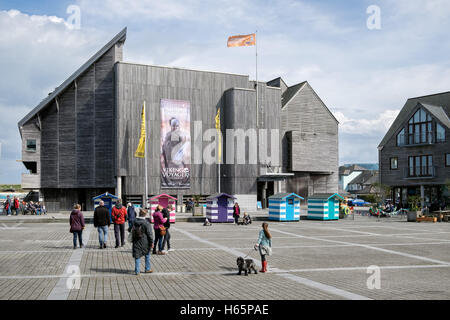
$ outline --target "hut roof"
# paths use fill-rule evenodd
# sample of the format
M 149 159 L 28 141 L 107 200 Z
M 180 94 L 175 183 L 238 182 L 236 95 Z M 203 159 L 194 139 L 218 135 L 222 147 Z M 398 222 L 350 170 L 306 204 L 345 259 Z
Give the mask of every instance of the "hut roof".
M 208 197 L 207 200 L 211 199 L 215 199 L 220 197 L 223 196 L 227 196 L 225 197 L 235 199 L 237 198 L 233 196 L 226 193 L 215 193 L 217 194 L 213 194 Z
M 149 199 L 149 200 L 153 200 L 157 199 L 161 197 L 166 197 L 173 200 L 177 200 L 178 199 L 167 194 L 161 194 L 156 196 L 155 196 Z
M 337 197 L 342 199 L 343 200 L 345 199 L 340 195 L 337 193 L 331 194 L 333 193 L 319 193 L 318 194 L 314 194 L 308 198 L 311 199 L 320 199 L 329 200 L 329 199 Z
M 119 199 L 118 197 L 114 195 L 107 192 L 105 193 L 100 195 L 93 198 L 91 199 L 94 200 L 105 198 Z
M 294 196 L 303 200 L 304 198 L 294 193 L 279 193 L 274 195 L 273 195 L 268 198 L 271 199 L 283 199 L 287 198 L 291 196 Z

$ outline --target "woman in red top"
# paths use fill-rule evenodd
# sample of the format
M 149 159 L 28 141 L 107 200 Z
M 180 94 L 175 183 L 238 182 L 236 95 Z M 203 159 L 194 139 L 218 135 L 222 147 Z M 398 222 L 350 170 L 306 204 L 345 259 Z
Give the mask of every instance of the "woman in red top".
M 237 202 L 236 202 L 233 209 L 233 216 L 235 220 L 235 223 L 238 224 L 239 216 L 240 218 L 240 208 Z
M 125 223 L 127 215 L 127 211 L 125 207 L 122 206 L 122 203 L 120 199 L 116 201 L 116 205 L 112 208 L 111 217 L 112 215 L 112 220 L 114 224 L 114 229 L 116 244 L 115 248 L 119 248 L 119 243 L 123 247 L 125 244 Z M 119 240 L 119 233 L 120 235 L 120 243 Z

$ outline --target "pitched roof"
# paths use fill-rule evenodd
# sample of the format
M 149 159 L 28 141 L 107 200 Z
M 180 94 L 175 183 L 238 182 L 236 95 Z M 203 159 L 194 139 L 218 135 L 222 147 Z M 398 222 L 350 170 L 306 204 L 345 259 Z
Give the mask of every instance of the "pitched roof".
M 427 110 L 437 119 L 448 128 L 450 129 L 450 120 L 448 116 L 445 112 L 442 106 L 435 106 L 423 103 L 420 104 Z
M 289 197 L 292 196 L 302 199 L 304 199 L 304 198 L 294 193 L 277 193 L 279 194 L 275 194 L 269 197 L 269 199 L 284 199 Z
M 325 199 L 325 200 L 336 197 L 343 199 L 345 199 L 342 196 L 337 193 L 316 193 L 318 194 L 314 194 L 308 198 L 311 199 Z
M 47 106 L 54 99 L 68 87 L 94 63 L 117 43 L 124 42 L 126 39 L 127 28 L 125 28 L 120 32 L 109 42 L 101 49 L 76 71 L 66 80 L 50 94 L 40 103 L 31 111 L 18 123 L 19 129 L 21 132 L 21 127 L 30 120 Z
M 211 199 L 215 199 L 220 197 L 223 196 L 224 196 L 228 198 L 236 199 L 237 198 L 233 196 L 226 193 L 215 193 L 217 194 L 213 194 L 208 197 L 207 196 L 207 200 Z
M 282 107 L 284 107 L 300 90 L 307 82 L 305 81 L 290 87 L 282 94 Z
M 378 171 L 365 171 L 363 172 L 348 183 L 349 185 L 352 184 L 372 184 L 376 182 L 378 182 Z
M 387 142 L 409 119 L 413 114 L 419 103 L 434 106 L 439 106 L 441 107 L 443 112 L 446 112 L 447 118 L 450 113 L 450 91 L 441 93 L 408 99 L 404 106 L 380 143 L 378 148 L 382 148 Z

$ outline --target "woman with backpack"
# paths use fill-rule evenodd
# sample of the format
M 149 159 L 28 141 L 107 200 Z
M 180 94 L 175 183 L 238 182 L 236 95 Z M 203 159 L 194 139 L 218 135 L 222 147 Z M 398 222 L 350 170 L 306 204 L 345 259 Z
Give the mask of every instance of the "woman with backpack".
M 255 244 L 255 249 L 257 249 L 258 247 L 261 257 L 262 267 L 263 268 L 259 271 L 263 273 L 267 272 L 267 264 L 266 255 L 271 255 L 272 253 L 272 237 L 268 229 L 268 224 L 264 222 L 262 226 L 263 229 L 259 232 L 259 236 L 256 246 Z
M 145 256 L 145 273 L 152 273 L 150 261 L 150 252 L 153 247 L 153 240 L 151 228 L 150 224 L 145 218 L 148 212 L 144 209 L 140 209 L 139 216 L 135 220 L 131 231 L 132 249 L 132 254 L 135 259 L 135 275 L 140 275 L 140 262 L 142 257 Z
M 163 250 L 162 246 L 163 236 L 166 234 L 162 235 L 165 231 L 164 222 L 165 224 L 167 220 L 168 219 L 163 217 L 162 212 L 161 212 L 163 208 L 161 205 L 158 205 L 154 213 L 153 212 L 154 225 L 155 237 L 153 249 L 153 254 L 156 254 L 156 247 L 158 244 L 158 255 L 162 255 L 166 254 L 161 250 Z M 162 229 L 164 229 L 164 232 L 162 232 Z

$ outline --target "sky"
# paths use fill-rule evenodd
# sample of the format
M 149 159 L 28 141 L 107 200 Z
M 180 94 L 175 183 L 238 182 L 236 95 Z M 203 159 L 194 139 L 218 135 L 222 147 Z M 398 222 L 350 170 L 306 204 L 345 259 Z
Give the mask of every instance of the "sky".
M 0 157 L 0 183 L 20 183 L 22 173 L 26 172 L 21 162 L 21 141 L 17 123 L 124 27 L 128 28 L 123 60 L 131 62 L 243 74 L 255 79 L 255 48 L 227 48 L 226 43 L 228 36 L 257 32 L 259 64 L 258 77 L 261 82 L 281 76 L 290 87 L 306 79 L 339 121 L 339 141 L 340 163 L 378 163 L 377 146 L 408 98 L 450 91 L 450 44 L 448 33 L 450 29 L 450 0 L 348 0 L 342 1 L 316 0 L 126 0 L 0 1 Z M 73 19 L 71 6 L 79 7 L 80 19 Z M 373 5 L 379 9 L 379 20 L 374 20 Z M 79 20 L 79 29 L 75 24 Z

